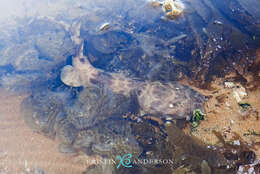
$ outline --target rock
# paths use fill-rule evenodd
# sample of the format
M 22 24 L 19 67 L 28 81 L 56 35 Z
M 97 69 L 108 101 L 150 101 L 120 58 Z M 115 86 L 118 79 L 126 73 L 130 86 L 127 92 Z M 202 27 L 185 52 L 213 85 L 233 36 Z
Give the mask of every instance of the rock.
M 171 159 L 172 155 L 171 147 L 165 140 L 166 136 L 165 132 L 154 126 L 149 121 L 137 122 L 123 117 L 123 115 L 132 111 L 133 107 L 131 106 L 132 98 L 113 93 L 107 89 L 92 87 L 83 89 L 74 99 L 68 97 L 71 91 L 63 91 L 58 92 L 48 91 L 35 92 L 23 101 L 21 106 L 23 115 L 26 123 L 37 132 L 49 137 L 58 139 L 60 143 L 59 150 L 63 153 L 74 153 L 80 151 L 88 155 L 100 155 L 103 159 L 108 158 L 116 159 L 117 155 L 122 154 L 131 153 L 134 159 L 138 159 L 146 147 L 150 149 L 149 157 L 156 159 L 167 158 Z M 130 173 L 137 170 L 141 172 L 147 170 L 151 171 L 156 170 L 160 170 L 154 164 L 149 164 L 144 167 L 137 165 Z M 165 167 L 160 169 L 170 171 L 170 168 Z M 124 174 L 126 171 L 122 169 Z
M 57 137 L 61 143 L 60 150 L 67 153 L 72 152 L 76 149 L 86 150 L 87 149 L 93 153 L 101 155 L 115 155 L 117 147 L 121 146 L 121 149 L 126 153 L 140 153 L 140 149 L 131 130 L 131 123 L 122 119 L 123 114 L 130 112 L 131 103 L 132 101 L 123 96 L 109 92 L 109 91 L 96 88 L 87 88 L 81 92 L 76 100 L 74 105 L 65 109 L 64 108 L 69 101 L 69 94 L 62 92 L 55 92 L 49 91 L 35 92 L 22 102 L 21 111 L 26 123 L 35 131 L 52 138 Z
M 224 82 L 224 87 L 227 88 L 234 88 L 235 86 L 236 85 L 232 82 Z
M 132 124 L 127 121 L 123 120 L 108 120 L 104 122 L 101 122 L 95 127 L 86 131 L 82 131 L 81 134 L 81 138 L 75 140 L 74 146 L 77 148 L 78 147 L 83 148 L 81 149 L 86 149 L 90 148 L 90 151 L 95 154 L 105 157 L 111 158 L 111 157 L 115 159 L 116 155 L 118 154 L 122 154 L 131 153 L 135 158 L 139 156 L 142 150 L 137 141 L 133 133 L 133 130 L 131 130 L 131 125 Z M 90 145 L 91 146 L 86 146 L 86 145 Z
M 168 17 L 173 20 L 174 19 L 180 15 L 183 11 L 185 7 L 183 3 L 181 1 L 177 0 L 165 0 L 164 4 L 163 5 L 163 9 L 165 12 L 167 17 Z
M 39 133 L 43 134 L 49 137 L 53 137 L 56 133 L 55 126 L 60 120 L 64 119 L 64 107 L 65 101 L 67 97 L 65 93 L 55 93 L 47 90 L 39 92 L 35 92 L 30 96 L 28 98 L 24 99 L 21 105 L 21 112 L 24 119 L 27 125 L 35 131 Z
M 72 107 L 67 107 L 66 112 L 67 110 L 68 119 L 79 129 L 84 129 L 94 125 L 105 120 L 109 118 L 120 118 L 127 113 L 134 113 L 138 111 L 137 108 L 138 104 L 136 103 L 135 98 L 131 96 L 127 97 L 121 94 L 115 94 L 109 89 L 93 87 L 87 87 L 78 95 L 78 99 Z
M 247 93 L 244 87 L 241 86 L 238 88 L 233 89 L 233 95 L 235 99 L 237 102 L 238 103 L 242 101 L 247 95 Z
M 8 72 L 12 75 L 7 75 L 3 74 L 0 78 L 0 83 L 4 88 L 11 89 L 17 89 L 22 87 L 30 89 L 33 85 L 39 84 L 42 82 L 41 80 L 45 79 L 45 82 L 51 79 L 56 79 L 58 74 L 58 70 L 61 66 L 65 65 L 66 59 L 74 53 L 74 46 L 71 40 L 69 33 L 65 30 L 63 26 L 47 18 L 34 18 L 29 22 L 25 20 L 22 26 L 18 25 L 15 31 L 20 34 L 15 36 L 14 31 L 10 31 L 6 36 L 8 41 L 3 47 L 0 51 L 1 53 L 0 64 L 1 68 L 6 68 L 11 67 Z M 15 37 L 11 38 L 8 37 Z

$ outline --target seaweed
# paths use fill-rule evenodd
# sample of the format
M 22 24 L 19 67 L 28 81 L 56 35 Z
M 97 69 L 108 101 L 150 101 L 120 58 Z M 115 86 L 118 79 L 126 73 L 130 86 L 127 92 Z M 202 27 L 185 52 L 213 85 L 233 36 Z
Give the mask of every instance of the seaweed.
M 252 107 L 251 104 L 250 104 L 246 102 L 239 102 L 238 104 L 243 110 L 247 110 Z
M 244 117 L 245 118 L 251 115 L 254 115 L 257 121 L 259 118 L 259 114 L 255 107 L 254 107 L 250 104 L 246 102 L 239 102 L 238 105 L 240 106 L 241 110 L 241 112 Z
M 205 120 L 205 116 L 206 116 L 200 109 L 196 109 L 193 111 L 193 115 L 190 119 L 191 124 L 192 128 L 194 128 L 198 127 L 198 124 L 199 126 L 201 120 Z

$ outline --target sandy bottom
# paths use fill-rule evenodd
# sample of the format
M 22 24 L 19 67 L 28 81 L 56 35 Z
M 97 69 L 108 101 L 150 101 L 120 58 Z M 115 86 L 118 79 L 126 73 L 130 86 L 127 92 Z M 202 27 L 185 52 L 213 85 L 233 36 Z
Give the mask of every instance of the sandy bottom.
M 217 79 L 211 84 L 212 90 L 206 90 L 196 89 L 209 98 L 205 105 L 206 115 L 206 119 L 200 122 L 200 125 L 192 131 L 191 130 L 190 123 L 184 130 L 187 134 L 192 135 L 198 138 L 203 142 L 210 145 L 221 145 L 220 141 L 213 132 L 214 131 L 220 132 L 226 142 L 232 143 L 239 139 L 241 145 L 244 143 L 250 146 L 251 145 L 256 144 L 256 142 L 260 142 L 260 87 L 252 91 L 246 89 L 239 83 L 228 81 L 234 83 L 234 87 L 229 87 L 225 86 L 226 77 L 221 79 Z M 252 107 L 250 108 L 250 112 L 241 112 L 241 108 L 238 104 L 237 98 L 235 93 L 238 91 L 244 91 L 241 89 L 245 89 L 246 95 L 242 97 L 240 95 L 241 102 L 245 103 L 249 103 Z M 260 157 L 260 146 L 258 145 L 251 149 L 255 152 L 258 157 Z
M 35 172 L 35 169 L 41 169 L 47 174 L 81 174 L 87 167 L 77 162 L 77 157 L 72 156 L 68 155 L 62 154 L 58 151 L 58 143 L 35 133 L 29 128 L 25 124 L 19 113 L 21 100 L 26 96 L 13 96 L 9 95 L 6 91 L 0 89 L 0 174 L 30 174 Z
M 205 105 L 206 115 L 206 120 L 200 122 L 200 125 L 192 132 L 189 124 L 184 130 L 187 134 L 192 135 L 198 138 L 203 142 L 210 145 L 221 145 L 220 141 L 212 131 L 216 131 L 222 135 L 226 142 L 233 143 L 235 142 L 239 144 L 246 144 L 250 146 L 260 143 L 260 68 L 259 70 L 260 62 L 260 49 L 256 49 L 256 59 L 251 69 L 257 75 L 255 76 L 249 71 L 239 65 L 235 68 L 243 78 L 247 80 L 247 84 L 242 84 L 238 81 L 236 81 L 237 73 L 231 73 L 224 78 L 215 78 L 215 80 L 211 82 L 210 89 L 204 90 L 195 87 L 193 88 L 209 98 Z M 248 103 L 252 106 L 246 112 L 242 112 L 239 102 Z M 255 147 L 251 148 L 260 159 L 260 145 L 256 145 Z M 193 86 L 192 81 L 187 80 L 183 80 L 182 83 Z

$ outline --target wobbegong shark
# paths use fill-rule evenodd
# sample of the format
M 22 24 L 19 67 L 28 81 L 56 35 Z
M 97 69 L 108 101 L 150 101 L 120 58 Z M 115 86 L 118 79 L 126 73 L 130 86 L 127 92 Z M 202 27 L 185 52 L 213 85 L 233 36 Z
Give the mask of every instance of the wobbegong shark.
M 153 82 L 149 81 L 144 81 L 127 77 L 121 73 L 106 72 L 91 65 L 87 57 L 83 54 L 84 48 L 84 40 L 80 38 L 80 24 L 73 28 L 73 33 L 72 39 L 78 47 L 77 53 L 72 61 L 72 65 L 67 65 L 62 69 L 61 74 L 61 79 L 63 83 L 69 86 L 74 87 L 80 87 L 97 86 L 102 85 L 103 87 L 111 89 L 113 92 L 118 93 L 125 95 L 135 94 L 137 100 L 141 111 L 143 113 L 169 119 L 188 119 L 192 114 L 195 109 L 199 109 L 203 110 L 203 104 L 205 101 L 205 97 L 196 91 L 189 87 L 181 84 L 177 82 L 161 82 L 157 81 Z

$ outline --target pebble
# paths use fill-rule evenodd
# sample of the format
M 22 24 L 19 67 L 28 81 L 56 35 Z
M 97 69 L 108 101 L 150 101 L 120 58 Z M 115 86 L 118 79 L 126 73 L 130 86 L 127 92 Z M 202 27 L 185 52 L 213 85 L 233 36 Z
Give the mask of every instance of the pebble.
M 222 25 L 224 24 L 220 21 L 216 20 L 215 19 L 214 24 Z
M 170 121 L 166 121 L 165 124 L 167 126 L 171 125 L 173 123 Z
M 225 89 L 226 88 L 234 88 L 235 86 L 236 85 L 232 82 L 224 82 Z
M 238 103 L 242 101 L 242 99 L 244 99 L 247 95 L 246 91 L 244 87 L 239 87 L 241 88 L 237 88 L 233 90 L 233 95 L 236 100 Z
M 152 155 L 154 153 L 152 151 L 148 151 L 147 150 L 146 155 Z
M 173 120 L 173 118 L 171 117 L 166 117 L 166 120 L 169 121 Z
M 230 107 L 230 103 L 228 102 L 226 102 L 226 106 Z
M 238 145 L 239 146 L 240 145 L 240 141 L 239 140 L 235 140 L 234 143 L 234 145 Z

